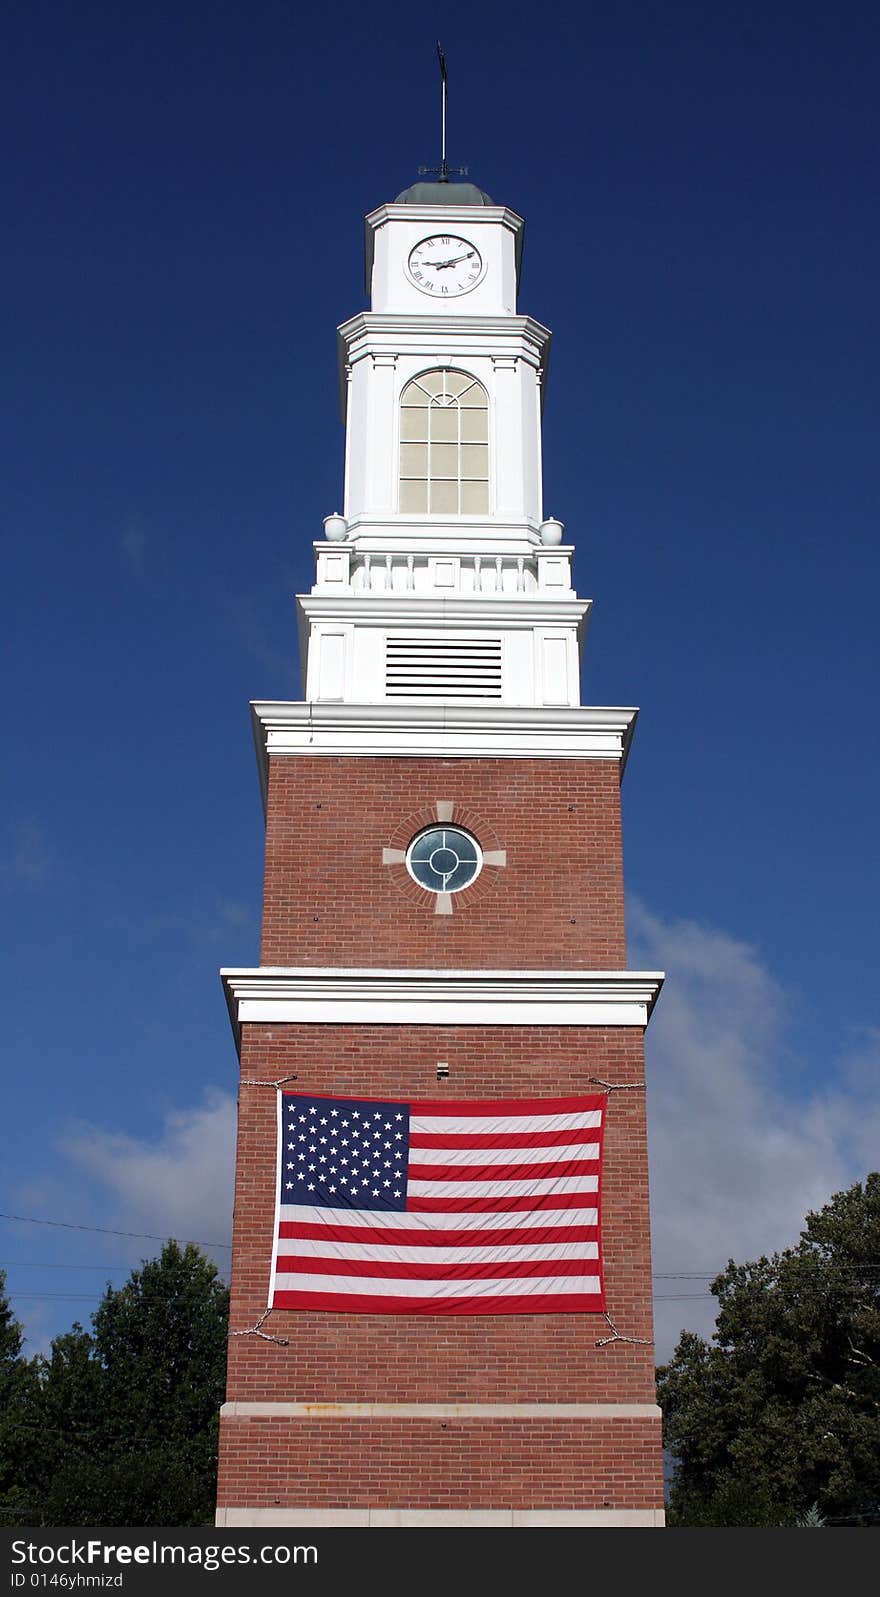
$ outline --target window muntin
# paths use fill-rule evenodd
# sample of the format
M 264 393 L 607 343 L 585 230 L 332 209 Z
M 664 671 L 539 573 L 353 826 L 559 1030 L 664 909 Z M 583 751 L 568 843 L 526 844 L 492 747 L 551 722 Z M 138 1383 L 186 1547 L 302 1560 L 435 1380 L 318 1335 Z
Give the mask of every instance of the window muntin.
M 422 374 L 408 383 L 401 396 L 400 439 L 399 508 L 401 513 L 430 514 L 489 514 L 488 394 L 479 382 L 465 373 L 445 369 Z
M 479 873 L 482 866 L 482 851 L 475 839 L 461 828 L 432 826 L 415 837 L 406 852 L 406 865 L 411 876 L 425 889 L 437 893 L 454 893 L 470 885 Z

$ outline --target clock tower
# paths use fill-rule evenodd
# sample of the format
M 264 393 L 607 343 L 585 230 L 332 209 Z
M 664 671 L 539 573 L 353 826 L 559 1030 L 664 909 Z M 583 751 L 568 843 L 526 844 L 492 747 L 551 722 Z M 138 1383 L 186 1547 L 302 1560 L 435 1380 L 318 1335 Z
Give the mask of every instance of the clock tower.
M 660 1418 L 654 1395 L 643 1036 L 663 975 L 626 970 L 619 790 L 637 711 L 580 705 L 580 663 L 590 605 L 571 588 L 572 545 L 542 507 L 541 421 L 551 333 L 517 307 L 524 222 L 470 183 L 418 183 L 366 217 L 366 287 L 370 305 L 338 328 L 340 391 L 346 434 L 344 501 L 315 543 L 316 583 L 297 602 L 305 698 L 251 707 L 267 818 L 261 965 L 222 973 L 241 1065 L 228 1385 L 221 1421 L 218 1524 L 229 1526 L 650 1526 L 664 1523 Z M 295 1113 L 353 1113 L 366 1101 L 409 1121 L 409 1191 L 381 1198 L 378 1172 L 369 1212 L 321 1176 L 300 1174 Z M 388 1241 L 363 1265 L 351 1208 Z M 460 1183 L 474 1143 L 490 1175 L 537 1178 Z M 427 1158 L 445 1164 L 435 1190 L 462 1196 L 420 1199 Z M 454 1129 L 438 1153 L 439 1126 Z

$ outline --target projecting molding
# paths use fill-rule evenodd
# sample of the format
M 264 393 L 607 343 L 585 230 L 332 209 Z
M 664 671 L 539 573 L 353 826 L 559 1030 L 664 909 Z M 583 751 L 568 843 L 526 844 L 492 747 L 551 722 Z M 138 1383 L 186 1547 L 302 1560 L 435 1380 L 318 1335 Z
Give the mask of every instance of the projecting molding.
M 262 967 L 220 971 L 237 1045 L 242 1024 L 485 1025 L 646 1026 L 665 976 L 662 972 L 490 970 L 481 971 Z
M 296 755 L 347 757 L 565 759 L 597 759 L 618 761 L 622 777 L 638 713 L 635 707 L 460 705 L 436 703 L 371 703 L 259 701 L 250 705 L 264 804 L 267 796 L 269 756 Z

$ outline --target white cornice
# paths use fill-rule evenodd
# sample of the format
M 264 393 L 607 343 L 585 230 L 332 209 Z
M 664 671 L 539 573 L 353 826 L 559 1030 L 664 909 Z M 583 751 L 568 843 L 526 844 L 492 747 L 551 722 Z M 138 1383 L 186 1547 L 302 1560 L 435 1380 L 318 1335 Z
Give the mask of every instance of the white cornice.
M 338 327 L 338 336 L 349 363 L 368 354 L 383 351 L 435 354 L 440 346 L 451 353 L 471 353 L 489 355 L 498 351 L 519 356 L 535 365 L 545 365 L 552 336 L 551 331 L 531 317 L 519 315 L 499 316 L 480 314 L 443 316 L 427 313 L 391 313 L 359 312 Z
M 445 596 L 426 594 L 357 591 L 352 593 L 324 595 L 297 595 L 297 604 L 306 622 L 342 621 L 372 626 L 502 627 L 506 629 L 533 628 L 542 624 L 580 626 L 592 607 L 592 600 L 549 597 L 531 592 L 499 596 L 487 594 Z
M 646 1027 L 664 979 L 664 972 L 403 969 L 259 967 L 221 970 L 221 976 L 237 1045 L 242 1024 L 344 1024 L 572 1026 Z
M 293 755 L 358 757 L 603 759 L 619 762 L 622 777 L 638 713 L 637 709 L 626 707 L 515 707 L 500 705 L 455 705 L 447 703 L 333 703 L 262 701 L 251 704 L 253 730 L 265 806 L 269 756 Z
M 490 558 L 499 553 L 522 554 L 533 560 L 537 553 L 572 556 L 576 547 L 569 543 L 552 546 L 542 544 L 538 523 L 524 517 L 518 520 L 484 516 L 456 516 L 444 521 L 438 516 L 418 516 L 411 513 L 361 512 L 349 520 L 347 538 L 338 541 L 337 548 L 355 547 L 373 552 L 396 552 L 402 544 L 407 552 L 433 552 L 435 548 L 445 553 L 457 552 L 472 557 L 475 552 L 485 552 Z M 312 544 L 316 550 L 327 549 L 327 538 L 319 538 Z

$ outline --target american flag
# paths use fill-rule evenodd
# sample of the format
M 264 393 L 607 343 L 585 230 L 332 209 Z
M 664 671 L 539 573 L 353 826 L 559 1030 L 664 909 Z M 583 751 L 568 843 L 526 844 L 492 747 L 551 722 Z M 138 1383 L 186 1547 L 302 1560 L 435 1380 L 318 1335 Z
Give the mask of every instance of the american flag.
M 541 1100 L 407 1102 L 314 1096 L 279 1091 L 277 1218 L 269 1300 L 272 1308 L 439 1315 L 604 1311 L 600 1242 L 600 1173 L 606 1097 L 598 1095 Z

